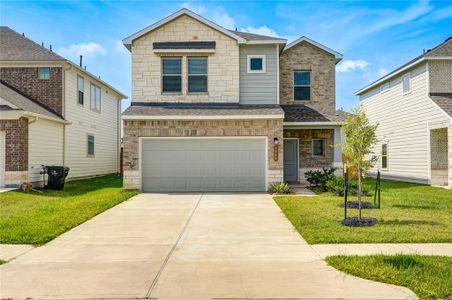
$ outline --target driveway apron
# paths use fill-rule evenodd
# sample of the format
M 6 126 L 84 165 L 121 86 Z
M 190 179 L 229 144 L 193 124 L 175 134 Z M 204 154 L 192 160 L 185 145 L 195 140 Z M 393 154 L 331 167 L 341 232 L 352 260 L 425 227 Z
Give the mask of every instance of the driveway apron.
M 44 246 L 32 250 L 0 267 L 0 298 L 18 298 L 89 299 L 140 298 L 163 299 L 292 299 L 315 298 L 384 299 L 407 299 L 416 297 L 409 289 L 370 281 L 346 275 L 327 265 L 312 247 L 303 240 L 284 216 L 269 195 L 254 193 L 206 194 L 141 194 L 95 217 Z

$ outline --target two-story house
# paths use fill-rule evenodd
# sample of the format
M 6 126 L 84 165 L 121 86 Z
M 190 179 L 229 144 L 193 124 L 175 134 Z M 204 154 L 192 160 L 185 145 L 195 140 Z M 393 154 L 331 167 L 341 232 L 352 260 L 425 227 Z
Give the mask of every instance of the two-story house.
M 447 40 L 358 91 L 357 94 L 360 98 L 360 102 L 372 123 L 379 123 L 377 131 L 379 141 L 373 152 L 379 156 L 379 161 L 371 171 L 374 175 L 380 169 L 382 178 L 427 184 L 452 187 L 452 37 Z
M 40 174 L 42 165 L 65 165 L 70 167 L 69 178 L 85 177 L 119 172 L 120 134 L 120 103 L 126 96 L 105 82 L 88 72 L 79 65 L 73 63 L 7 27 L 1 26 L 0 32 L 0 186 L 17 186 L 25 182 L 30 182 L 35 186 L 41 186 L 45 178 Z
M 306 170 L 327 167 L 340 167 L 341 150 L 332 146 L 341 142 L 340 123 L 344 114 L 337 114 L 335 107 L 335 64 L 341 60 L 342 55 L 333 50 L 307 38 L 303 37 L 287 45 L 285 39 L 235 31 L 224 28 L 186 9 L 181 10 L 124 39 L 123 44 L 130 50 L 132 58 L 132 105 L 123 113 L 124 129 L 124 187 L 140 189 L 144 191 L 265 191 L 271 182 L 285 181 L 296 182 L 303 180 L 303 174 Z

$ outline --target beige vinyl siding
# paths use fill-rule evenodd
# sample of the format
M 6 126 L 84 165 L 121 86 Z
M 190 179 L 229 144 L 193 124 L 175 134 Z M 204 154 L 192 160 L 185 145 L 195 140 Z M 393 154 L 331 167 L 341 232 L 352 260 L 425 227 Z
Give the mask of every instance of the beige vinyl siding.
M 240 104 L 277 104 L 277 89 L 278 77 L 277 66 L 278 52 L 277 45 L 242 45 L 240 48 Z M 247 58 L 248 55 L 265 55 L 265 73 L 247 73 L 247 67 L 248 62 Z
M 34 121 L 30 118 L 29 131 L 29 181 L 35 186 L 40 186 L 44 177 L 40 173 L 42 165 L 63 165 L 63 131 L 64 125 L 60 123 L 39 118 Z
M 66 97 L 65 106 L 65 117 L 71 124 L 66 127 L 66 136 L 65 163 L 70 169 L 69 178 L 97 175 L 119 172 L 119 152 L 118 115 L 119 111 L 117 95 L 95 80 L 73 69 L 65 72 L 65 93 Z M 95 84 L 101 88 L 101 108 L 100 112 L 94 111 L 90 108 L 90 89 L 91 83 Z M 83 76 L 85 81 L 84 88 L 84 106 L 78 104 L 78 100 L 77 75 Z M 88 156 L 87 151 L 87 134 L 94 135 L 94 156 Z
M 449 124 L 449 119 L 442 110 L 437 107 L 428 97 L 428 72 L 426 63 L 398 76 L 391 81 L 389 90 L 385 92 L 380 92 L 380 86 L 360 96 L 361 104 L 372 123 L 379 123 L 377 134 L 379 141 L 374 149 L 374 153 L 378 155 L 379 159 L 376 165 L 370 172 L 375 173 L 381 166 L 381 145 L 386 143 L 388 147 L 388 170 L 382 170 L 382 178 L 402 180 L 424 183 L 429 183 L 430 174 L 429 131 L 432 126 L 443 126 L 442 123 Z M 401 78 L 410 71 L 411 81 L 411 89 L 410 93 L 403 95 Z

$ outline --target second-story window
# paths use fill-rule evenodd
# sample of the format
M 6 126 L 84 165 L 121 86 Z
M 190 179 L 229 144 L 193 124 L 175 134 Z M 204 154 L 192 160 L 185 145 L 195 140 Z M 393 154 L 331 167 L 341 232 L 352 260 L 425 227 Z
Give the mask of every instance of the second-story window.
M 78 104 L 83 105 L 84 105 L 84 78 L 80 76 L 77 76 L 78 95 Z
M 40 67 L 42 68 L 38 68 L 38 79 L 42 80 L 46 80 L 50 79 L 50 68 L 48 67 Z
M 166 57 L 162 59 L 162 93 L 182 93 L 182 59 L 179 57 Z
M 293 76 L 294 100 L 295 101 L 311 100 L 311 88 L 310 71 L 295 71 Z
M 90 90 L 90 107 L 92 110 L 100 112 L 101 108 L 101 88 L 91 83 Z
M 188 93 L 198 93 L 207 92 L 208 90 L 207 64 L 207 57 L 188 57 Z
M 250 73 L 264 73 L 266 72 L 266 68 L 265 55 L 247 55 L 247 72 Z
M 410 72 L 402 77 L 402 86 L 403 94 L 406 94 L 410 92 L 411 91 L 411 87 Z

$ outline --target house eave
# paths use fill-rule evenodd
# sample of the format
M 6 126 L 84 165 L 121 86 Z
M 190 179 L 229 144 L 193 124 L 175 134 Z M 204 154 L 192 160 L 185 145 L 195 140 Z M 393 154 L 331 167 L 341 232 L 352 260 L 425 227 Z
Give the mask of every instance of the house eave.
M 121 120 L 271 120 L 269 119 L 277 120 L 281 120 L 285 117 L 282 113 L 281 115 L 208 115 L 204 116 L 194 115 L 137 115 L 123 115 Z

